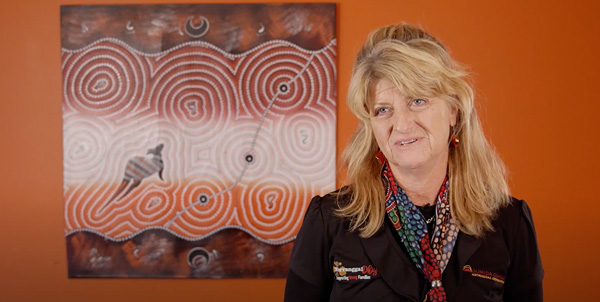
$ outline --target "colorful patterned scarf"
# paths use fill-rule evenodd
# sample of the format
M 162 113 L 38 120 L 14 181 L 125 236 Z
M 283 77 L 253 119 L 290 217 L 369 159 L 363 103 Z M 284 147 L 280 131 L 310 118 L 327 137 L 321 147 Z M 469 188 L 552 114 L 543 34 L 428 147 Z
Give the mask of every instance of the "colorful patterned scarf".
M 458 233 L 458 229 L 454 220 L 450 215 L 450 210 L 448 198 L 448 189 L 449 181 L 446 175 L 437 198 L 436 211 L 436 223 L 431 242 L 424 217 L 399 185 L 395 181 L 387 160 L 381 153 L 377 156 L 383 164 L 382 177 L 386 192 L 386 211 L 388 216 L 401 238 L 413 262 L 431 284 L 431 289 L 427 292 L 426 301 L 447 301 L 446 294 L 441 282 L 442 274 L 450 258 Z

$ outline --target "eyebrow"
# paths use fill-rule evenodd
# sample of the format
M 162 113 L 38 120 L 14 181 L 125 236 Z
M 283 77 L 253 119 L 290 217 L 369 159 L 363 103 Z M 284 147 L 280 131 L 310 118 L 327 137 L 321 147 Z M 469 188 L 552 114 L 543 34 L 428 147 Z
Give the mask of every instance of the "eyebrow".
M 377 97 L 373 97 L 372 101 L 371 102 L 373 105 L 378 104 L 384 103 L 388 103 L 390 104 L 394 102 L 389 99 L 390 98 L 379 99 L 379 102 Z M 402 98 L 398 98 L 403 101 L 408 101 L 412 100 L 416 98 L 426 98 L 424 97 L 405 96 L 400 97 Z
M 393 103 L 391 101 L 385 100 L 374 100 L 371 102 L 374 106 L 376 104 L 380 104 L 385 103 L 385 104 L 389 103 Z

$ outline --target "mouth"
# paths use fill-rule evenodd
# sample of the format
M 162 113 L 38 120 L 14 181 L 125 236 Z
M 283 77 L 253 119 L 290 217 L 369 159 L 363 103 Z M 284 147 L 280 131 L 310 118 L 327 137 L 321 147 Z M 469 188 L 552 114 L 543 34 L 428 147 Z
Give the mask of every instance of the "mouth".
M 415 143 L 418 139 L 415 138 L 413 139 L 401 141 L 399 141 L 396 143 L 402 146 L 405 146 Z

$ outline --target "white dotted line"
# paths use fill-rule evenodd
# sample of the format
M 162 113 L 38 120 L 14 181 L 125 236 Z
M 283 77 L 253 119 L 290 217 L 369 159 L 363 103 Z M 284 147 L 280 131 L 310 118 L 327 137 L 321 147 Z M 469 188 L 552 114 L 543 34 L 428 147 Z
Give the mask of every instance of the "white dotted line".
M 133 52 L 150 57 L 156 57 L 165 55 L 171 52 L 187 46 L 200 46 L 210 48 L 217 51 L 230 58 L 235 58 L 244 57 L 253 52 L 267 45 L 276 44 L 285 44 L 303 52 L 314 54 L 325 51 L 332 45 L 336 45 L 336 39 L 332 39 L 327 46 L 318 50 L 311 50 L 305 49 L 291 42 L 284 40 L 271 40 L 256 46 L 251 49 L 239 54 L 235 54 L 229 53 L 210 43 L 202 41 L 191 41 L 180 44 L 167 50 L 156 53 L 147 53 L 138 50 L 119 39 L 110 37 L 106 37 L 92 42 L 86 46 L 76 49 L 61 48 L 62 51 L 66 53 L 74 53 L 82 51 L 101 43 L 108 42 L 119 44 Z
M 191 237 L 183 236 L 177 233 L 166 227 L 160 226 L 152 226 L 141 229 L 130 235 L 126 237 L 118 238 L 113 237 L 109 236 L 90 228 L 80 228 L 69 231 L 65 233 L 65 238 L 75 233 L 81 232 L 85 232 L 92 233 L 105 239 L 106 240 L 110 240 L 114 242 L 122 242 L 127 241 L 132 239 L 138 235 L 144 232 L 152 230 L 160 230 L 165 231 L 178 238 L 188 241 L 199 241 L 209 237 L 221 231 L 228 229 L 235 229 L 243 231 L 251 236 L 255 239 L 269 245 L 282 245 L 295 240 L 296 236 L 288 239 L 282 240 L 265 240 L 253 234 L 247 229 L 240 226 L 233 225 L 229 226 L 224 226 L 216 229 L 204 235 L 196 237 Z

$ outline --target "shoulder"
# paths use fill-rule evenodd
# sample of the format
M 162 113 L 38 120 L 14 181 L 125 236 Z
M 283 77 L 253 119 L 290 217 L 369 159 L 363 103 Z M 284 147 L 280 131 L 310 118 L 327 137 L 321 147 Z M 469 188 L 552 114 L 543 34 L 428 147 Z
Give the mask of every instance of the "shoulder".
M 520 221 L 525 220 L 532 224 L 532 220 L 533 222 L 531 211 L 526 201 L 512 197 L 511 196 L 508 204 L 503 206 L 498 210 L 497 215 L 495 221 L 499 224 L 504 227 L 516 226 Z
M 526 201 L 511 197 L 510 202 L 498 210 L 496 218 L 494 222 L 494 228 L 504 236 L 509 248 L 514 249 L 514 242 L 520 240 L 520 238 L 526 241 L 535 242 L 537 241 L 535 231 L 532 213 Z
M 331 265 L 329 258 L 331 247 L 337 236 L 343 228 L 342 220 L 335 214 L 338 202 L 343 196 L 335 191 L 325 195 L 313 197 L 309 204 L 301 226 L 296 238 L 293 246 L 289 265 L 290 269 L 301 279 L 317 287 L 321 287 L 326 284 L 331 280 Z
M 344 193 L 343 188 L 329 193 L 322 196 L 316 196 L 312 198 L 307 208 L 301 228 L 298 237 L 307 235 L 314 239 L 317 236 L 323 236 L 327 244 L 331 244 L 336 237 L 340 234 L 348 233 L 348 220 L 340 216 L 338 211 L 345 203 L 349 202 L 350 196 L 351 195 Z
M 544 276 L 544 272 L 541 260 L 533 218 L 531 210 L 526 202 L 515 198 L 511 198 L 511 202 L 506 206 L 499 210 L 497 220 L 502 231 L 507 246 L 510 252 L 511 259 L 505 285 L 505 297 L 509 297 L 509 301 L 517 300 L 520 301 L 542 301 L 542 280 Z
M 316 196 L 312 198 L 306 212 L 306 215 L 322 215 L 325 220 L 329 220 L 337 218 L 336 211 L 340 209 L 340 207 L 349 202 L 350 198 L 350 195 L 344 191 L 344 188 L 334 191 L 322 196 Z

